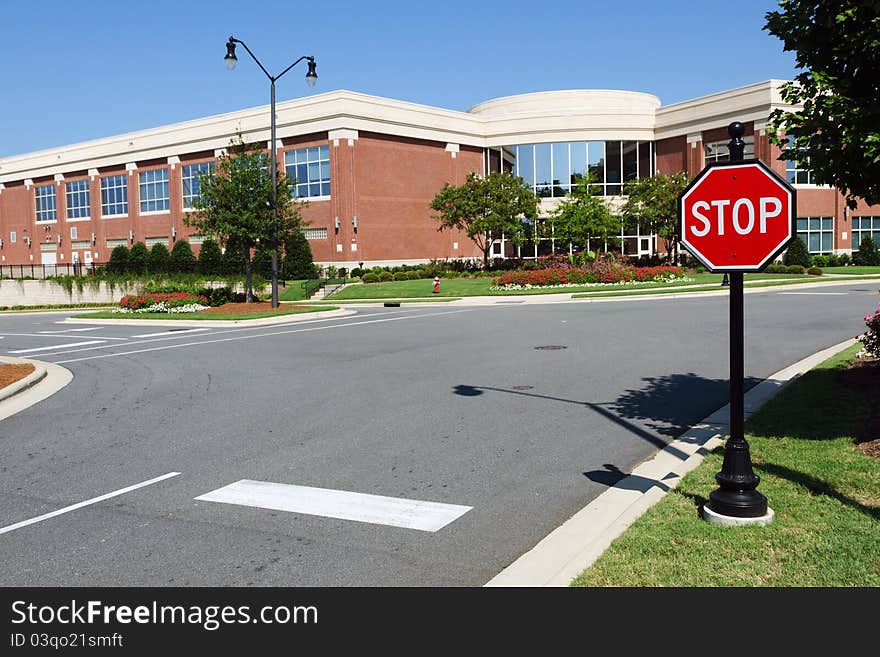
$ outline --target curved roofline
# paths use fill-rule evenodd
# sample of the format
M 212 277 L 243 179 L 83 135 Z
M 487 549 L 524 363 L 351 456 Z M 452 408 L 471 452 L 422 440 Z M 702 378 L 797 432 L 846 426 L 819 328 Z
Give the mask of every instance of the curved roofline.
M 473 113 L 476 109 L 493 103 L 517 99 L 517 100 L 558 95 L 575 94 L 611 94 L 621 96 L 628 96 L 639 97 L 653 101 L 658 107 L 662 104 L 660 98 L 653 94 L 629 90 L 609 89 L 564 89 L 560 90 L 556 90 L 533 92 L 504 96 L 486 100 L 474 105 L 467 110 L 467 113 Z

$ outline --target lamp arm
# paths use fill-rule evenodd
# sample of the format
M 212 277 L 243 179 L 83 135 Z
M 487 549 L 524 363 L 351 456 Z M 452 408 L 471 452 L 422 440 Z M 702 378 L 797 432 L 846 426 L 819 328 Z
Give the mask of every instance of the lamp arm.
M 274 80 L 278 80 L 282 76 L 300 62 L 304 60 L 314 61 L 314 56 L 302 56 L 295 61 L 274 78 Z
M 230 36 L 230 42 L 241 44 L 252 58 L 258 65 L 260 68 L 269 79 L 274 81 L 274 79 L 259 60 L 249 48 L 246 43 L 238 39 L 236 39 Z

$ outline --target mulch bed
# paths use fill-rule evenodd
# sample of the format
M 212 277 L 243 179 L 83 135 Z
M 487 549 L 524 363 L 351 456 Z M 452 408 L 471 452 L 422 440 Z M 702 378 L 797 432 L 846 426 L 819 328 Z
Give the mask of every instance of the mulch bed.
M 33 372 L 35 368 L 33 364 L 28 363 L 26 364 L 0 364 L 0 389 L 24 378 Z
M 281 304 L 276 308 L 272 308 L 271 302 L 254 302 L 250 303 L 228 303 L 221 306 L 213 307 L 197 313 L 203 315 L 207 314 L 230 315 L 237 315 L 268 312 L 284 312 L 292 309 L 305 308 L 307 306 L 299 306 L 288 304 Z
M 862 452 L 871 457 L 880 459 L 880 358 L 874 357 L 866 357 L 854 361 L 850 367 L 840 373 L 840 382 L 849 387 L 858 390 L 866 395 L 870 401 L 872 409 L 871 414 L 861 435 L 856 437 L 857 446 Z

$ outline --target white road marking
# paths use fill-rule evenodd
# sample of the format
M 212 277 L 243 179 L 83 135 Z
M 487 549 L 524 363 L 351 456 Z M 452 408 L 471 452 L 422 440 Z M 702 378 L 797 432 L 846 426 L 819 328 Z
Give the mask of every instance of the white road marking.
M 194 499 L 319 516 L 435 532 L 457 519 L 474 507 L 382 496 L 345 491 L 249 480 L 241 480 Z
M 850 293 L 844 292 L 779 292 L 780 295 L 793 295 L 816 296 L 834 296 L 847 295 Z
M 37 517 L 0 528 L 0 534 L 4 534 L 29 525 L 100 502 L 161 481 L 177 476 L 182 473 L 176 472 L 171 472 L 164 475 L 115 491 L 47 513 Z
M 58 345 L 34 348 L 9 351 L 10 354 L 21 354 L 58 349 L 104 343 L 104 340 L 93 340 L 91 341 L 86 341 L 62 345 Z
M 33 337 L 55 339 L 68 339 L 78 336 L 60 335 L 49 333 L 41 332 L 39 333 L 24 333 L 20 334 L 16 333 L 5 333 L 4 336 L 27 337 Z M 83 336 L 101 340 L 118 340 L 125 341 L 129 338 L 120 337 L 98 336 L 90 335 L 92 336 Z M 65 345 L 56 345 L 56 348 L 60 348 Z
M 41 331 L 38 333 L 45 334 L 57 334 L 71 332 L 80 332 L 98 330 L 103 327 L 97 326 L 93 327 L 83 328 L 76 328 L 61 330 L 45 331 Z
M 264 333 L 205 340 L 179 344 L 175 344 L 129 351 L 89 356 L 58 361 L 53 361 L 57 364 L 62 364 L 137 354 L 161 350 L 167 350 L 200 345 L 252 339 L 305 332 L 334 329 L 377 323 L 396 321 L 470 312 L 477 308 L 468 308 L 459 310 L 424 314 L 418 315 L 408 314 L 404 316 L 354 322 L 349 322 L 325 326 L 317 326 Z M 110 348 L 117 345 L 106 345 L 99 347 L 92 347 L 65 352 L 60 352 L 42 355 L 47 356 Z M 226 333 L 246 331 L 264 327 L 253 327 L 244 329 L 223 331 Z M 146 343 L 174 339 L 170 337 L 153 340 L 147 340 Z M 315 323 L 328 320 L 314 320 Z
M 172 330 L 156 333 L 132 335 L 131 338 L 146 338 L 163 336 L 174 335 L 178 335 L 195 332 L 208 331 L 212 329 L 208 328 L 186 328 L 184 329 Z

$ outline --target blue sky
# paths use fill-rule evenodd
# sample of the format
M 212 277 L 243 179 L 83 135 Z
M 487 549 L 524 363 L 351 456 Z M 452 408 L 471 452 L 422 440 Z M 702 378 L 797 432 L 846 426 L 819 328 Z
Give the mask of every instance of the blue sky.
M 268 103 L 268 80 L 244 52 L 239 52 L 239 66 L 231 74 L 224 67 L 225 42 L 231 34 L 246 42 L 273 75 L 303 54 L 317 57 L 319 82 L 313 90 L 305 86 L 303 62 L 278 81 L 278 101 L 342 89 L 459 110 L 492 98 L 535 91 L 565 89 L 622 89 L 654 93 L 666 104 L 773 78 L 791 78 L 796 74 L 794 55 L 783 51 L 781 42 L 762 29 L 766 12 L 778 8 L 775 0 L 724 0 L 595 2 L 591 0 L 527 2 L 463 1 L 275 2 L 212 0 L 82 1 L 45 0 L 37 5 L 9 0 L 3 6 L 4 30 L 0 75 L 0 157 L 49 148 L 231 111 Z

